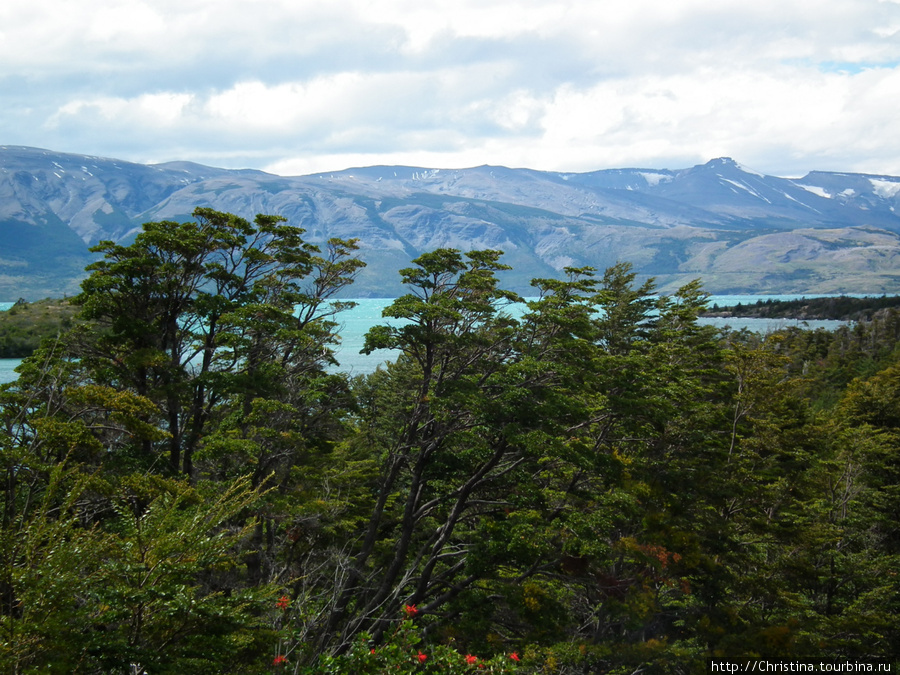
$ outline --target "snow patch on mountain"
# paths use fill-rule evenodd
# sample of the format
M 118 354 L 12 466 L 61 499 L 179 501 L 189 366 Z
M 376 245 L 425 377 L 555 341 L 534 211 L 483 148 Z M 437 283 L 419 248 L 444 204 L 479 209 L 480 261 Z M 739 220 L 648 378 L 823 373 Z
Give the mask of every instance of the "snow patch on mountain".
M 764 174 L 749 168 L 739 163 L 736 163 L 735 166 L 740 170 L 745 173 L 757 176 L 763 178 L 767 177 Z
M 833 196 L 822 187 L 797 183 L 796 185 L 801 188 L 808 191 L 821 197 L 830 199 Z
M 875 193 L 882 198 L 889 199 L 895 197 L 900 191 L 900 182 L 888 180 L 870 178 L 869 181 L 871 184 Z
M 645 172 L 637 172 L 646 181 L 649 186 L 654 187 L 661 183 L 671 182 L 672 178 L 671 176 L 663 173 Z
M 761 195 L 756 191 L 744 183 L 728 179 L 720 176 L 724 181 L 750 193 L 750 194 L 771 204 L 771 201 Z

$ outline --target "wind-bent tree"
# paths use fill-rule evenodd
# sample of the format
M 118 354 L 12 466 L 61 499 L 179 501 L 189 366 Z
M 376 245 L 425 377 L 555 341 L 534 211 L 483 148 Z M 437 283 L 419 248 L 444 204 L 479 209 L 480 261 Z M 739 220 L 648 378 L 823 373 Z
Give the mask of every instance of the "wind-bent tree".
M 452 623 L 469 627 L 469 644 L 488 649 L 486 626 L 495 626 L 510 634 L 550 636 L 568 622 L 565 606 L 575 587 L 562 582 L 568 568 L 581 566 L 601 535 L 606 542 L 598 545 L 608 555 L 610 490 L 621 478 L 620 462 L 601 451 L 610 413 L 597 384 L 606 338 L 628 344 L 632 332 L 646 330 L 645 291 L 631 292 L 627 269 L 613 270 L 604 281 L 605 299 L 622 307 L 621 321 L 600 325 L 595 309 L 598 282 L 589 268 L 567 270 L 567 280 L 535 280 L 540 295 L 520 321 L 510 317 L 502 307 L 520 298 L 498 286 L 499 252 L 441 249 L 414 259 L 415 267 L 400 271 L 412 291 L 386 308 L 384 316 L 403 322 L 370 329 L 365 349 L 388 348 L 402 352 L 397 362 L 369 377 L 360 388 L 360 433 L 350 443 L 364 445 L 375 451 L 381 468 L 371 487 L 369 511 L 358 547 L 346 553 L 326 621 L 317 630 L 321 650 L 341 649 L 358 631 L 372 631 L 377 640 L 404 604 L 416 604 L 422 613 L 438 620 L 435 630 Z
M 499 502 L 488 497 L 487 487 L 499 482 L 521 462 L 511 438 L 490 420 L 507 390 L 497 383 L 511 355 L 515 322 L 499 310 L 498 304 L 519 299 L 498 287 L 495 273 L 503 267 L 497 251 L 475 251 L 464 257 L 456 250 L 441 249 L 415 259 L 416 266 L 400 271 L 412 292 L 392 302 L 383 315 L 405 322 L 399 326 L 376 326 L 366 336 L 365 350 L 385 348 L 402 350 L 400 362 L 370 378 L 369 410 L 360 441 L 376 445 L 381 467 L 369 516 L 358 549 L 353 553 L 322 632 L 323 648 L 334 639 L 339 646 L 362 629 L 381 631 L 403 602 L 422 605 L 429 612 L 469 586 L 467 546 L 459 537 L 459 530 L 471 526 L 474 512 L 499 508 Z

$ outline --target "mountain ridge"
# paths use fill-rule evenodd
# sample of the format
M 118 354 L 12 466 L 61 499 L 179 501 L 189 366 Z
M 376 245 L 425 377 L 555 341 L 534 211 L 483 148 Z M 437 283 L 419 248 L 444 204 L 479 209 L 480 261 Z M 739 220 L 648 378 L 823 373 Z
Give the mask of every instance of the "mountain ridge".
M 900 177 L 814 170 L 799 178 L 766 177 L 727 157 L 683 169 L 623 168 L 574 173 L 485 165 L 463 169 L 379 165 L 285 177 L 253 169 L 222 169 L 185 161 L 146 164 L 18 146 L 0 146 L 0 297 L 29 298 L 76 293 L 84 265 L 94 257 L 86 249 L 104 238 L 127 243 L 146 221 L 188 219 L 195 206 L 207 206 L 251 218 L 257 213 L 279 214 L 305 230 L 309 241 L 319 244 L 332 237 L 359 238 L 367 267 L 349 293 L 363 297 L 391 297 L 403 292 L 396 273 L 418 254 L 438 247 L 502 249 L 513 271 L 504 275 L 506 286 L 527 294 L 531 277 L 560 276 L 566 266 L 591 266 L 600 270 L 622 259 L 631 262 L 641 278 L 654 275 L 665 292 L 700 276 L 710 292 L 900 293 Z

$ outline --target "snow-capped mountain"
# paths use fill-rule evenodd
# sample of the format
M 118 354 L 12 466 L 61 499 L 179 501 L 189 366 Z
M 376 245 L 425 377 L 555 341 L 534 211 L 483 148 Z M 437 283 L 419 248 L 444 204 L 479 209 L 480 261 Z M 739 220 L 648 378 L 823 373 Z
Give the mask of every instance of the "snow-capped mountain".
M 149 165 L 12 146 L 0 148 L 0 299 L 76 292 L 84 264 L 92 258 L 87 247 L 105 239 L 128 241 L 147 220 L 188 219 L 195 206 L 207 206 L 249 217 L 259 213 L 279 214 L 307 230 L 307 238 L 316 243 L 332 237 L 359 238 L 368 266 L 350 294 L 388 297 L 402 292 L 396 271 L 420 253 L 439 247 L 502 249 L 513 270 L 504 281 L 508 287 L 528 294 L 530 278 L 559 275 L 564 267 L 589 265 L 601 270 L 619 260 L 631 261 L 641 275 L 653 275 L 666 291 L 699 276 L 713 292 L 900 292 L 900 177 L 814 171 L 800 179 L 761 175 L 725 157 L 686 169 L 616 169 L 570 174 L 489 166 L 452 170 L 391 166 L 375 166 L 297 177 L 282 177 L 251 170 L 232 171 L 183 162 Z

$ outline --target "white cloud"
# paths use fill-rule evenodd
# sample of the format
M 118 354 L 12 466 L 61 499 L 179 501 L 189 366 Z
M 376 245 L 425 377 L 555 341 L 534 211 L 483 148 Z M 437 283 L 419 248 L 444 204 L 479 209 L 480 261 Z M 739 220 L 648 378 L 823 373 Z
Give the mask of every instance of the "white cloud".
M 490 2 L 475 0 L 457 0 L 452 3 L 426 3 L 419 0 L 399 0 L 394 2 L 365 1 L 352 3 L 358 15 L 381 25 L 401 26 L 407 36 L 402 48 L 409 54 L 424 51 L 437 39 L 449 36 L 508 40 L 524 33 L 544 34 L 558 25 L 570 8 L 568 2 L 547 2 L 543 0 L 497 0 Z
M 313 123 L 320 124 L 331 114 L 337 117 L 343 116 L 345 103 L 363 85 L 361 77 L 353 73 L 341 73 L 336 76 L 317 78 L 307 83 L 291 83 L 269 87 L 259 82 L 239 83 L 230 89 L 212 96 L 204 103 L 202 112 L 203 116 L 226 128 L 235 127 L 247 130 L 264 130 L 277 133 L 286 133 L 294 126 Z
M 183 159 L 262 167 L 293 173 L 388 162 L 451 167 L 488 163 L 582 171 L 611 166 L 676 167 L 725 154 L 770 173 L 795 173 L 814 168 L 900 173 L 900 133 L 894 120 L 900 85 L 900 0 L 605 0 L 458 0 L 454 4 L 408 0 L 96 0 L 88 6 L 57 0 L 8 0 L 0 6 L 0 90 L 4 94 L 0 131 L 6 142 L 139 160 Z
M 158 128 L 177 124 L 182 118 L 193 97 L 186 94 L 163 93 L 141 95 L 130 100 L 104 97 L 93 99 L 75 100 L 65 104 L 49 122 L 48 126 L 56 127 L 68 117 L 90 117 L 102 124 L 118 123 L 139 124 Z
M 116 6 L 104 7 L 91 17 L 86 36 L 87 41 L 114 45 L 116 49 L 133 48 L 135 41 L 142 42 L 159 39 L 165 31 L 166 22 L 161 14 L 143 2 L 124 2 Z

